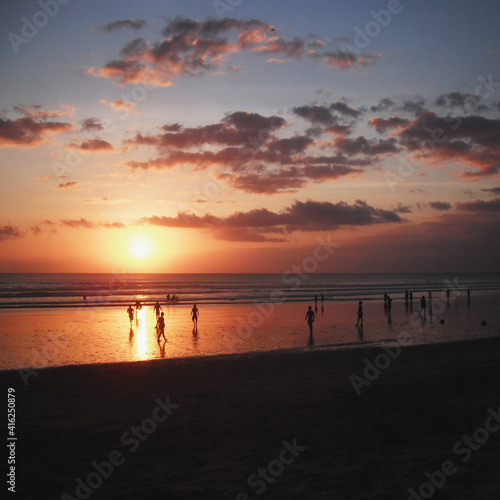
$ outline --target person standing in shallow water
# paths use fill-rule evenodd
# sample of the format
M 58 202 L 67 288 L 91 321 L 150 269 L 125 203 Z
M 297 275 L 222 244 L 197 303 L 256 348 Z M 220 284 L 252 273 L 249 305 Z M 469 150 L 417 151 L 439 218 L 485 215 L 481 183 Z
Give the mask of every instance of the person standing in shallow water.
M 305 318 L 309 326 L 310 332 L 310 334 L 312 334 L 313 328 L 313 324 L 315 320 L 315 314 L 313 310 L 312 311 L 312 306 L 309 306 Z
M 131 304 L 127 310 L 127 311 L 130 321 L 131 326 L 134 318 L 134 309 Z
M 421 300 L 420 315 L 422 315 L 422 310 L 424 314 L 424 318 L 426 315 L 426 302 L 425 295 L 422 295 Z
M 162 311 L 162 309 L 158 301 L 156 301 L 155 305 L 153 307 L 154 310 L 156 315 L 156 319 L 158 319 L 160 316 L 160 311 Z
M 164 313 L 162 312 L 160 317 L 158 319 L 156 329 L 157 327 L 157 339 L 159 343 L 160 341 L 160 337 L 163 336 L 164 340 L 166 340 L 165 333 L 164 334 L 165 328 L 165 324 Z
M 195 303 L 191 311 L 191 314 L 192 320 L 195 326 L 197 326 L 197 322 L 199 314 L 199 311 Z
M 357 321 L 356 326 L 362 326 L 363 324 L 363 302 L 361 301 L 360 300 L 358 304 Z

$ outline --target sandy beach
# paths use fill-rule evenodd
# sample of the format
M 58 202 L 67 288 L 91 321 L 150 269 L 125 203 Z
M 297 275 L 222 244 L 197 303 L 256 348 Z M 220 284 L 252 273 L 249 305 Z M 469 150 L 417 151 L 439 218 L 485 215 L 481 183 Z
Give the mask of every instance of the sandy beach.
M 3 387 L 16 389 L 16 498 L 29 499 L 92 498 L 99 499 L 137 499 L 141 498 L 206 499 L 395 499 L 414 498 L 428 498 L 437 492 L 436 498 L 457 499 L 497 499 L 500 488 L 498 470 L 500 443 L 495 416 L 499 412 L 500 339 L 481 340 L 422 346 L 401 346 L 401 350 L 385 351 L 381 347 L 303 352 L 289 351 L 228 356 L 47 368 L 28 378 L 26 386 L 17 371 L 2 371 Z

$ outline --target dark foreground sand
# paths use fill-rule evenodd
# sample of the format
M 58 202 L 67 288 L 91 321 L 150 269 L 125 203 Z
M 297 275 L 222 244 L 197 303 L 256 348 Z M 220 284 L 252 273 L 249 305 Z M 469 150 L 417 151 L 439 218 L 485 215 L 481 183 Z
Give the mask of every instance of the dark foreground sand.
M 15 387 L 17 398 L 16 498 L 167 499 L 407 499 L 411 488 L 439 499 L 500 499 L 500 432 L 489 412 L 498 413 L 500 405 L 500 339 L 441 345 L 407 347 L 358 397 L 349 379 L 351 374 L 363 375 L 364 359 L 374 361 L 381 348 L 333 351 L 294 352 L 42 369 L 25 387 L 17 372 L 1 372 L 3 387 Z M 179 408 L 162 410 L 155 401 L 167 398 Z M 115 465 L 103 464 L 99 475 L 92 464 L 111 460 Z M 442 488 L 427 484 L 426 470 Z M 77 479 L 91 484 L 91 488 L 79 486 Z M 444 466 L 449 475 L 435 472 Z M 142 427 L 134 437 L 132 426 Z M 465 443 L 463 437 L 472 436 L 472 441 Z

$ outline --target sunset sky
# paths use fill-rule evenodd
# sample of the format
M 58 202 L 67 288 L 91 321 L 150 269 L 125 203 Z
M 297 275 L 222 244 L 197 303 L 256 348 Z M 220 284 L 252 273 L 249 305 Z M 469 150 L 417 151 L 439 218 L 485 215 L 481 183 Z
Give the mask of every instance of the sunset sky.
M 500 29 L 500 1 L 377 1 L 221 0 L 159 1 L 5 0 L 0 3 L 1 42 L 0 47 L 0 272 L 284 272 L 313 255 L 320 240 L 336 246 L 331 256 L 318 264 L 317 272 L 500 272 Z

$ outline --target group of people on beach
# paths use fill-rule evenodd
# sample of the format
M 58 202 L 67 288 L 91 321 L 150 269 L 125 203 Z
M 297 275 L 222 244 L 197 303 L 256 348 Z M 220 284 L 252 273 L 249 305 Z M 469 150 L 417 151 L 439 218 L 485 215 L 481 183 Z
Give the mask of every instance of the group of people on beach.
M 165 331 L 165 320 L 164 313 L 160 304 L 157 300 L 153 306 L 154 313 L 155 311 L 156 321 L 155 329 L 156 333 L 158 342 L 160 342 L 161 336 L 166 342 Z M 193 326 L 197 329 L 197 325 L 199 314 L 199 310 L 195 304 L 194 304 L 190 314 L 193 322 Z M 141 302 L 137 299 L 135 306 L 135 317 L 137 322 L 139 321 L 138 314 L 138 310 L 142 310 L 142 306 Z M 131 304 L 127 310 L 131 326 L 134 319 L 134 308 Z
M 315 313 L 309 305 L 305 318 L 308 324 L 311 336 L 313 331 L 313 326 L 315 319 Z M 363 302 L 359 301 L 358 303 L 356 327 L 363 329 Z M 385 292 L 383 297 L 384 301 L 384 311 L 390 318 L 392 306 L 392 298 Z M 427 302 L 425 295 L 422 295 L 420 301 L 420 316 L 426 318 Z M 405 304 L 413 303 L 413 292 L 406 289 L 404 297 Z M 431 317 L 432 315 L 432 291 L 428 291 L 428 296 Z M 449 288 L 445 290 L 447 303 L 450 303 L 450 290 Z M 471 293 L 470 289 L 467 289 L 467 302 L 470 307 L 470 297 Z M 314 299 L 315 301 L 315 309 L 317 312 L 318 295 L 315 295 Z M 321 302 L 323 306 L 324 297 L 323 294 L 321 294 Z
M 312 306 L 308 306 L 308 309 L 306 313 L 305 319 L 308 324 L 311 337 L 313 332 L 313 326 L 315 319 L 315 313 L 312 309 Z M 363 324 L 363 302 L 359 301 L 358 305 L 357 316 L 357 322 L 355 326 L 362 328 Z M 323 303 L 323 293 L 321 296 Z
M 160 304 L 157 300 L 153 307 L 156 318 L 156 324 L 155 328 L 158 342 L 162 336 L 166 342 L 165 331 L 165 322 L 164 313 Z M 312 336 L 314 323 L 316 318 L 315 313 L 312 309 L 312 306 L 308 306 L 305 319 L 309 327 L 310 335 Z M 137 300 L 135 304 L 135 311 L 131 304 L 127 310 L 131 326 L 134 319 L 134 311 L 137 322 L 138 320 L 138 311 L 142 309 L 141 301 Z M 357 321 L 355 326 L 359 328 L 363 328 L 363 302 L 359 300 L 357 311 Z M 194 329 L 197 329 L 197 324 L 199 315 L 199 311 L 195 303 L 190 313 Z M 392 307 L 392 298 L 386 293 L 384 293 L 384 309 L 389 315 Z M 426 317 L 427 301 L 425 295 L 422 295 L 420 301 L 420 316 Z M 405 304 L 412 303 L 413 299 L 413 292 L 406 290 L 404 296 Z M 167 303 L 178 302 L 178 297 L 167 295 Z M 432 309 L 432 291 L 428 291 L 428 295 L 430 304 Z M 446 296 L 448 303 L 450 298 L 450 289 L 446 289 Z M 318 295 L 315 295 L 315 309 L 317 312 Z M 320 297 L 323 311 L 324 296 L 322 293 Z M 470 304 L 470 288 L 467 293 L 468 304 Z

